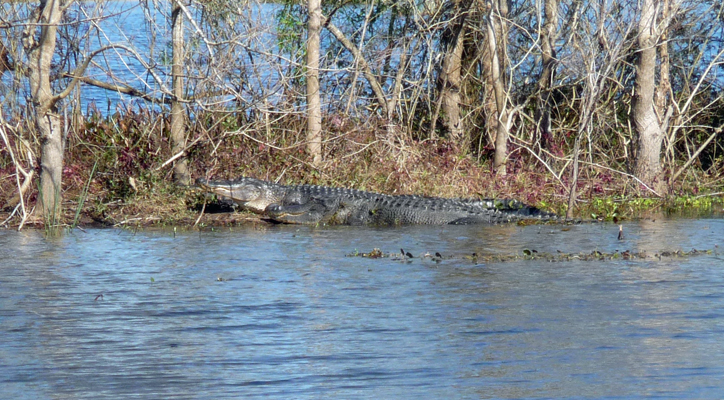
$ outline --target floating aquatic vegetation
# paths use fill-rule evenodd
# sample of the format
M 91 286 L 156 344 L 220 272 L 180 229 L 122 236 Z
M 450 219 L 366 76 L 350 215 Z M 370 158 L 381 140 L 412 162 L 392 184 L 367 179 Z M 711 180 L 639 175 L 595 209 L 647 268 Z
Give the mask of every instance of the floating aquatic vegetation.
M 380 258 L 388 258 L 393 260 L 408 261 L 413 258 L 438 262 L 451 259 L 466 260 L 476 264 L 508 262 L 527 260 L 535 260 L 553 262 L 580 261 L 632 260 L 657 260 L 688 257 L 702 255 L 719 255 L 717 246 L 712 249 L 701 250 L 693 249 L 689 251 L 677 250 L 665 250 L 653 253 L 627 250 L 609 253 L 596 250 L 590 252 L 568 253 L 557 251 L 556 253 L 540 252 L 534 249 L 525 249 L 520 252 L 508 254 L 482 254 L 474 253 L 444 256 L 439 252 L 432 253 L 427 252 L 416 257 L 402 249 L 400 253 L 385 253 L 377 247 L 368 252 L 355 251 L 346 255 L 347 257 Z

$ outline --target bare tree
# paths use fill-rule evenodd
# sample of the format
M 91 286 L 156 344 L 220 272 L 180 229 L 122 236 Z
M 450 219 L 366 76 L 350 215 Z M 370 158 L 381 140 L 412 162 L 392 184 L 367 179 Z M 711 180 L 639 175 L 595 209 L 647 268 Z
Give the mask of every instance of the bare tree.
M 558 0 L 545 0 L 544 5 L 544 13 L 545 21 L 540 32 L 542 71 L 538 83 L 538 88 L 539 92 L 537 102 L 536 118 L 538 138 L 541 147 L 546 149 L 548 141 L 552 138 L 551 121 L 551 92 L 555 78 L 556 66 L 557 61 L 556 58 L 555 43 L 557 36 L 557 27 L 559 22 L 558 13 Z
M 51 62 L 55 53 L 57 29 L 65 10 L 73 0 L 63 4 L 60 0 L 42 0 L 32 14 L 32 23 L 28 25 L 24 33 L 23 42 L 29 60 L 28 67 L 32 101 L 35 107 L 35 124 L 39 132 L 41 145 L 40 172 L 40 213 L 53 225 L 60 215 L 62 196 L 62 178 L 64 143 L 60 117 L 57 111 L 57 104 L 61 97 L 54 94 L 51 88 Z M 36 28 L 39 32 L 36 37 Z
M 616 74 L 631 48 L 631 41 L 626 39 L 631 36 L 634 26 L 616 19 L 621 15 L 630 11 L 611 4 L 606 0 L 599 0 L 597 4 L 589 2 L 588 7 L 576 7 L 572 9 L 571 22 L 572 26 L 570 42 L 573 52 L 568 72 L 582 79 L 576 83 L 582 91 L 580 99 L 563 107 L 576 106 L 578 112 L 574 127 L 576 133 L 573 151 L 567 163 L 571 164 L 567 218 L 572 218 L 577 197 L 581 153 L 587 148 L 588 163 L 592 165 L 594 155 L 592 149 L 595 144 L 594 134 L 600 134 L 600 130 L 593 122 L 597 120 L 605 120 L 608 105 L 601 101 L 602 95 L 608 91 L 612 82 L 618 87 Z
M 447 30 L 448 42 L 448 48 L 443 63 L 439 80 L 441 85 L 440 98 L 446 126 L 450 139 L 455 143 L 459 150 L 464 151 L 469 147 L 465 139 L 466 133 L 461 114 L 461 82 L 462 60 L 466 30 L 465 23 L 468 12 L 473 2 L 466 0 L 455 0 L 453 6 L 454 14 L 450 21 L 450 26 Z
M 487 42 L 489 54 L 491 58 L 491 78 L 495 100 L 497 114 L 495 124 L 496 128 L 495 149 L 493 168 L 498 175 L 506 175 L 507 146 L 509 133 L 508 125 L 509 123 L 508 94 L 505 88 L 506 79 L 505 79 L 506 53 L 505 48 L 506 44 L 507 26 L 506 20 L 508 9 L 507 0 L 493 0 L 489 16 L 487 20 Z
M 172 45 L 173 53 L 172 70 L 171 72 L 172 76 L 173 96 L 171 104 L 171 130 L 170 135 L 173 155 L 179 155 L 174 165 L 173 178 L 174 182 L 183 185 L 188 185 L 191 181 L 188 169 L 188 163 L 187 159 L 184 155 L 186 142 L 185 117 L 185 113 L 183 101 L 184 93 L 184 11 L 180 0 L 174 0 L 172 12 Z
M 408 71 L 409 63 L 408 53 L 412 47 L 412 39 L 404 38 L 399 39 L 397 49 L 399 55 L 396 72 L 389 85 L 388 93 L 385 92 L 382 82 L 386 82 L 384 78 L 375 73 L 372 66 L 361 50 L 349 39 L 346 34 L 328 18 L 323 16 L 322 21 L 327 30 L 338 40 L 340 44 L 352 54 L 356 66 L 361 70 L 369 85 L 377 102 L 377 106 L 386 119 L 386 134 L 388 141 L 392 142 L 400 138 L 398 128 L 397 108 L 400 104 L 404 80 Z M 385 70 L 382 66 L 379 70 Z
M 661 0 L 643 0 L 641 4 L 640 18 L 638 23 L 637 42 L 637 48 L 638 56 L 635 63 L 636 75 L 634 90 L 634 105 L 631 117 L 638 141 L 638 148 L 635 171 L 637 177 L 648 184 L 656 183 L 656 187 L 664 188 L 660 158 L 664 133 L 655 109 L 654 101 L 657 55 L 656 47 L 661 36 L 661 26 L 658 16 L 661 4 Z
M 373 70 L 372 67 L 360 49 L 334 24 L 327 18 L 323 16 L 322 20 L 325 27 L 353 56 L 359 67 L 362 71 L 370 86 L 381 109 L 386 116 L 391 112 L 383 88 Z
M 320 167 L 322 160 L 321 137 L 322 125 L 321 104 L 319 78 L 320 46 L 321 23 L 322 19 L 321 6 L 321 0 L 308 0 L 309 19 L 308 24 L 307 57 L 306 67 L 307 69 L 306 79 L 307 105 L 307 151 L 313 158 L 313 166 Z
M 655 110 L 659 120 L 663 132 L 668 129 L 668 121 L 671 116 L 672 108 L 669 104 L 669 95 L 671 90 L 670 63 L 668 39 L 668 26 L 662 26 L 662 30 L 658 48 L 660 56 L 659 69 L 659 84 L 655 87 L 654 102 Z M 672 10 L 672 0 L 662 0 L 662 15 L 661 19 L 664 21 L 670 21 Z
M 59 35 L 58 29 L 68 8 L 75 4 L 75 0 L 44 0 L 36 6 L 30 5 L 31 11 L 28 22 L 23 29 L 22 42 L 27 59 L 21 66 L 16 65 L 14 70 L 24 72 L 28 77 L 35 124 L 39 138 L 40 154 L 39 213 L 49 225 L 55 225 L 61 216 L 62 206 L 62 180 L 65 144 L 65 136 L 58 107 L 59 103 L 70 95 L 79 82 L 85 82 L 103 87 L 117 89 L 118 85 L 111 85 L 83 76 L 95 57 L 111 49 L 123 50 L 139 61 L 143 59 L 138 52 L 123 44 L 107 44 L 90 52 L 75 65 L 71 72 L 60 74 L 54 69 L 58 66 L 53 64 Z M 52 84 L 62 77 L 67 79 L 67 85 L 60 92 L 54 92 Z M 62 50 L 66 52 L 60 62 L 67 63 L 68 51 L 74 47 L 63 45 Z M 122 86 L 121 91 L 133 94 L 139 91 Z M 76 52 L 75 57 L 80 58 L 80 54 Z

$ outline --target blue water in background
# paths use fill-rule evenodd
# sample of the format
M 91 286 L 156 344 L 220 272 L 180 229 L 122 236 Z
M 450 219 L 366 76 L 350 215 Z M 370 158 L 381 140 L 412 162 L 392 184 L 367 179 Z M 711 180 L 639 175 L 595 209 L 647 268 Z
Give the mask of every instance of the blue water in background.
M 122 0 L 99 3 L 87 2 L 74 4 L 66 13 L 66 20 L 70 25 L 80 22 L 79 33 L 71 31 L 77 51 L 70 61 L 64 62 L 56 54 L 53 65 L 70 64 L 72 70 L 92 52 L 108 45 L 117 44 L 133 49 L 140 58 L 125 49 L 109 49 L 94 56 L 84 76 L 112 85 L 134 88 L 158 100 L 168 99 L 171 88 L 171 2 L 163 1 L 146 3 Z M 280 55 L 276 44 L 275 21 L 274 14 L 280 9 L 279 5 L 268 3 L 254 3 L 242 6 L 233 17 L 237 21 L 234 59 L 225 66 L 211 55 L 224 51 L 224 46 L 209 50 L 199 32 L 199 22 L 193 24 L 185 17 L 185 35 L 188 65 L 199 62 L 194 69 L 188 70 L 186 78 L 187 96 L 194 95 L 198 101 L 235 107 L 231 96 L 205 96 L 194 91 L 200 80 L 209 79 L 214 81 L 213 89 L 218 90 L 225 86 L 236 91 L 243 85 L 242 95 L 246 101 L 257 101 L 260 94 L 278 99 L 281 89 L 281 76 L 275 70 L 289 64 Z M 105 116 L 124 111 L 140 108 L 159 110 L 164 105 L 81 82 L 78 86 L 80 92 L 65 98 L 61 103 L 61 113 L 76 108 L 86 116 L 96 112 Z M 0 104 L 14 106 L 9 111 L 17 111 L 24 106 L 30 95 L 29 82 L 25 79 L 13 80 L 13 73 L 5 72 L 0 79 Z M 28 11 L 19 6 L 6 5 L 3 12 L 15 16 L 15 8 L 22 10 L 17 18 L 22 19 Z M 53 80 L 53 89 L 57 94 L 66 88 L 67 80 Z M 66 35 L 61 35 L 56 53 L 62 52 L 68 45 Z M 200 18 L 201 11 L 188 5 L 188 9 L 195 18 Z M 208 65 L 219 69 L 214 76 L 204 76 L 208 71 Z M 245 69 L 242 75 L 238 68 Z

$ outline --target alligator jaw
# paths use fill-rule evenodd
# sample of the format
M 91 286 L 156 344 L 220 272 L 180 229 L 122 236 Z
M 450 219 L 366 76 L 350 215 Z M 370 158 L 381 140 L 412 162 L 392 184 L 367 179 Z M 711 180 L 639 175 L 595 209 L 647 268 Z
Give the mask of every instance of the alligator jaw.
M 210 181 L 204 178 L 199 178 L 195 181 L 199 187 L 220 197 L 230 199 L 242 207 L 257 214 L 262 214 L 270 202 L 264 194 L 263 186 L 259 184 L 261 181 L 251 178 L 242 179 L 234 181 L 223 180 L 217 181 Z
M 207 191 L 227 198 L 231 198 L 233 193 L 233 187 L 229 181 L 209 181 L 203 178 L 198 178 L 196 181 L 197 186 Z

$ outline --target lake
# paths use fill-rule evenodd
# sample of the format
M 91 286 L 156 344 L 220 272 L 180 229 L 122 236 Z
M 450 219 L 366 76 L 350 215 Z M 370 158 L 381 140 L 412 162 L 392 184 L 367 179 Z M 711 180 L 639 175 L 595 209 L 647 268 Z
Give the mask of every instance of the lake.
M 93 229 L 75 230 L 52 238 L 37 230 L 0 230 L 0 397 L 9 399 L 236 398 L 318 399 L 641 398 L 721 398 L 724 388 L 724 219 L 658 219 L 624 223 L 624 239 L 619 241 L 617 224 L 505 226 L 414 226 L 393 228 L 266 226 L 206 229 L 197 231 Z M 542 253 L 647 252 L 648 259 L 552 262 L 520 259 L 508 262 L 476 262 L 470 254 L 520 254 L 527 249 Z M 387 253 L 410 252 L 413 258 L 395 256 L 376 259 L 348 256 L 378 248 Z M 712 250 L 708 253 L 683 257 L 657 257 L 663 250 Z M 421 256 L 440 252 L 442 261 Z

